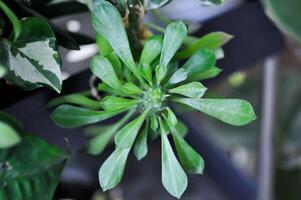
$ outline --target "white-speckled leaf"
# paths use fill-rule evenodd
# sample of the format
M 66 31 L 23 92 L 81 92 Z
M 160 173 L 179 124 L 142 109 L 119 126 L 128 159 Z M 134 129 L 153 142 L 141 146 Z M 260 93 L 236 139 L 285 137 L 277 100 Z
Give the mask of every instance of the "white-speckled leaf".
M 8 40 L 3 40 L 0 46 L 0 51 L 2 55 L 0 59 L 0 63 L 6 67 L 8 71 L 7 77 L 9 81 L 25 89 L 34 89 L 45 85 L 52 88 L 58 92 L 60 92 L 62 83 L 60 67 L 61 65 L 61 61 L 56 46 L 56 39 L 51 29 L 47 23 L 40 19 L 36 18 L 26 18 L 21 21 L 22 27 L 21 34 L 17 40 L 13 42 Z

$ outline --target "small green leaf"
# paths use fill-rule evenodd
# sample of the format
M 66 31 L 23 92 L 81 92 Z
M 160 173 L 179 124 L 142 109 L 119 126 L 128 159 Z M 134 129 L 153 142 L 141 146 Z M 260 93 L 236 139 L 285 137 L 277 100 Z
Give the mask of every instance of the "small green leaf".
M 203 99 L 181 98 L 177 98 L 179 99 L 175 99 L 175 101 L 192 107 L 211 116 L 231 125 L 240 126 L 245 125 L 256 119 L 256 116 L 251 105 L 247 101 L 236 99 Z
M 144 6 L 146 10 L 157 9 L 169 3 L 172 0 L 144 0 L 143 3 L 144 1 Z
M 169 85 L 170 83 L 170 85 L 179 83 L 187 79 L 188 78 L 188 74 L 184 68 L 181 68 L 177 70 L 171 77 L 168 82 Z
M 181 45 L 185 38 L 187 34 L 187 29 L 184 23 L 180 21 L 176 21 L 169 24 L 166 29 L 164 36 L 162 50 L 160 60 L 160 65 L 162 65 L 166 67 L 167 65 L 173 57 L 174 55 L 181 46 Z
M 109 126 L 105 127 L 105 129 L 96 128 L 92 129 L 91 128 L 87 131 L 93 131 L 93 132 L 97 131 L 97 135 L 92 139 L 89 142 L 87 146 L 87 150 L 89 154 L 96 155 L 101 154 L 108 144 L 112 138 L 115 133 L 121 128 L 132 115 L 134 111 L 133 109 L 132 111 L 130 111 L 120 120 L 114 124 Z
M 22 30 L 17 40 L 11 41 L 3 39 L 0 45 L 0 65 L 5 66 L 8 72 L 5 78 L 11 82 L 25 89 L 30 90 L 35 89 L 39 87 L 46 86 L 50 87 L 60 93 L 62 84 L 62 80 L 60 68 L 61 64 L 61 60 L 57 49 L 55 36 L 50 26 L 43 20 L 39 18 L 29 17 L 21 20 Z
M 141 75 L 145 80 L 147 80 L 150 85 L 152 85 L 152 69 L 151 65 L 145 64 L 140 64 L 138 68 Z
M 9 148 L 18 144 L 21 140 L 17 132 L 8 124 L 2 121 L 0 121 L 0 149 L 4 149 Z
M 121 129 L 118 132 L 115 137 L 115 143 L 118 148 L 131 148 L 144 121 L 149 112 L 150 111 L 146 110 L 138 117 L 134 120 L 129 123 Z
M 178 52 L 175 57 L 177 58 L 175 59 L 185 59 L 190 57 L 200 49 L 209 49 L 214 51 L 218 49 L 225 44 L 230 40 L 234 37 L 233 36 L 223 32 L 214 32 L 206 35 L 196 41 L 191 45 L 185 49 L 181 51 Z
M 131 82 L 129 82 L 123 85 L 123 90 L 126 94 L 133 95 L 139 95 L 143 93 L 143 92 L 138 86 Z
M 148 120 L 144 128 L 138 136 L 134 146 L 134 153 L 137 159 L 140 160 L 145 157 L 148 151 L 147 141 L 148 129 L 149 129 Z
M 102 56 L 94 56 L 91 62 L 91 67 L 90 65 L 91 70 L 93 73 L 95 75 L 105 83 L 114 89 L 118 91 L 122 91 L 122 85 L 115 72 L 113 67 L 107 58 L 106 58 Z
M 15 130 L 18 132 L 21 132 L 23 128 L 23 125 L 22 124 L 18 119 L 11 115 L 5 112 L 1 111 L 0 112 L 0 121 L 1 121 L 9 125 Z
M 151 36 L 148 40 L 147 39 L 144 45 L 142 53 L 141 52 L 140 63 L 143 64 L 149 65 L 160 55 L 162 46 L 162 40 L 163 42 L 162 36 L 158 35 L 153 35 L 155 36 Z
M 171 123 L 171 127 L 172 125 L 173 127 L 177 125 L 178 121 L 175 114 L 174 113 L 169 107 L 166 107 L 167 113 L 167 118 L 170 125 Z
M 68 128 L 72 128 L 94 123 L 99 122 L 114 116 L 126 111 L 126 109 L 113 111 L 96 111 L 87 109 L 65 104 L 67 105 L 62 105 L 58 107 L 52 112 L 51 117 L 51 118 L 57 125 Z
M 194 98 L 201 98 L 205 93 L 207 89 L 204 85 L 199 82 L 193 82 L 183 85 L 177 87 L 169 90 L 170 93 L 178 94 L 189 97 Z
M 183 122 L 178 120 L 178 122 L 174 128 L 180 136 L 184 138 L 187 134 L 188 132 L 188 127 Z
M 14 39 L 17 40 L 17 39 L 21 33 L 21 31 L 22 27 L 20 22 L 16 15 L 14 13 L 4 2 L 0 1 L 0 7 L 6 15 L 11 22 L 13 27 L 14 33 Z
M 120 60 L 116 54 L 114 53 L 116 52 L 112 52 L 108 54 L 105 57 L 109 60 L 113 67 L 115 72 L 117 73 L 118 77 L 123 77 L 122 71 L 123 73 L 122 64 Z
M 163 65 L 158 65 L 155 70 L 156 74 L 157 84 L 159 85 L 166 75 L 168 70 L 167 71 L 167 66 Z
M 105 1 L 95 1 L 93 5 L 92 16 L 92 23 L 95 30 L 102 36 L 107 40 L 121 60 L 122 60 L 131 72 L 138 78 L 141 83 L 145 83 L 140 75 L 133 58 L 126 33 L 121 16 L 117 9 L 109 2 Z
M 188 173 L 197 174 L 202 174 L 204 169 L 204 161 L 202 157 L 183 139 L 174 127 L 169 123 L 169 126 L 171 130 L 173 138 L 176 148 L 178 156 L 183 167 Z
M 222 4 L 224 1 L 225 0 L 200 0 L 202 5 L 205 6 L 213 6 Z
M 130 151 L 130 148 L 116 148 L 114 152 L 110 155 L 102 165 L 99 171 L 99 180 L 101 187 L 103 191 L 106 191 L 115 187 L 121 180 L 123 176 L 125 166 L 128 155 Z
M 101 34 L 96 33 L 96 43 L 99 50 L 100 51 L 100 55 L 105 56 L 106 56 L 112 52 L 113 52 L 113 50 L 111 46 L 105 38 L 100 35 Z
M 107 96 L 101 101 L 101 105 L 104 110 L 109 111 L 114 111 L 124 109 L 128 109 L 133 107 L 141 101 L 138 99 L 127 99 L 119 97 L 113 96 Z
M 156 115 L 152 115 L 151 120 L 150 126 L 153 131 L 156 131 L 157 130 L 159 126 L 158 121 Z
M 162 182 L 166 190 L 172 195 L 178 198 L 180 198 L 186 189 L 188 184 L 187 177 L 183 169 L 179 163 L 174 153 L 167 137 L 167 132 L 162 123 L 162 119 L 159 119 L 160 126 L 161 132 L 162 157 Z
M 204 73 L 205 72 L 209 69 L 214 66 L 216 61 L 215 59 L 215 55 L 213 51 L 204 49 L 200 49 L 202 50 L 197 51 L 193 56 L 189 58 L 187 62 L 182 66 L 183 70 L 184 68 L 188 74 L 188 79 L 186 80 L 195 81 L 193 80 L 198 81 L 200 74 Z

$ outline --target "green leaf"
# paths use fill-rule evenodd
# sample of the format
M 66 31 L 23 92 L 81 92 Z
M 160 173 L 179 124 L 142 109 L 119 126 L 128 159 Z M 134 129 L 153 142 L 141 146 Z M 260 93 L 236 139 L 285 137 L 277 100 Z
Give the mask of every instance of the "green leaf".
M 9 150 L 1 151 L 8 156 L 0 157 L 0 162 L 2 166 L 0 170 L 0 199 L 14 199 L 31 200 L 35 199 L 44 200 L 52 200 L 61 173 L 69 157 L 66 153 L 55 147 L 48 144 L 44 141 L 36 137 L 28 135 L 26 135 L 22 138 L 22 142 L 13 149 L 13 151 Z
M 178 198 L 180 198 L 186 189 L 188 184 L 187 177 L 184 171 L 178 161 L 174 153 L 167 137 L 167 134 L 161 119 L 159 119 L 161 131 L 161 135 L 162 155 L 162 182 L 166 190 L 172 195 Z
M 178 94 L 189 97 L 194 98 L 201 98 L 205 93 L 207 89 L 204 85 L 199 82 L 193 82 L 183 85 L 177 87 L 169 90 L 170 93 Z
M 164 6 L 164 5 L 168 4 L 171 0 L 144 0 L 143 3 L 144 1 L 144 6 L 146 10 L 157 9 Z
M 113 136 L 126 122 L 132 115 L 134 111 L 133 109 L 132 111 L 130 111 L 120 120 L 114 124 L 106 127 L 105 129 L 97 129 L 97 134 L 94 138 L 90 140 L 87 146 L 87 150 L 89 154 L 96 155 L 101 154 L 111 140 Z M 95 131 L 95 126 L 93 130 Z
M 236 99 L 203 99 L 181 98 L 177 98 L 179 99 L 175 99 L 175 101 L 192 107 L 211 116 L 231 125 L 240 126 L 245 125 L 256 119 L 256 116 L 251 105 L 247 101 Z
M 109 111 L 115 111 L 123 109 L 128 109 L 133 107 L 137 105 L 141 100 L 139 99 L 127 99 L 119 97 L 113 96 L 107 96 L 101 101 L 101 105 L 104 110 Z
M 112 154 L 106 160 L 102 165 L 99 171 L 99 180 L 102 190 L 105 191 L 109 190 L 115 187 L 121 180 L 123 175 L 126 162 L 128 155 L 130 151 L 130 148 L 116 148 Z
M 111 46 L 105 38 L 100 35 L 101 34 L 96 33 L 96 43 L 99 50 L 100 51 L 100 55 L 105 56 L 106 56 L 112 52 L 113 52 L 113 50 Z
M 166 107 L 167 113 L 167 119 L 170 125 L 174 127 L 175 126 L 177 125 L 178 121 L 175 114 L 174 113 L 169 107 Z
M 166 29 L 164 36 L 162 50 L 160 60 L 160 65 L 162 65 L 166 67 L 167 65 L 173 57 L 174 55 L 181 46 L 187 34 L 187 29 L 184 23 L 180 21 L 176 21 L 169 24 Z
M 178 122 L 174 128 L 180 136 L 184 138 L 187 134 L 188 132 L 188 128 L 182 121 L 178 120 Z
M 5 68 L 2 66 L 0 66 L 0 78 L 4 77 L 7 72 L 6 68 Z
M 77 105 L 82 106 L 82 107 L 94 110 L 100 109 L 101 107 L 100 102 L 89 98 L 87 96 L 80 94 L 69 94 L 71 95 L 66 95 L 61 98 L 63 99 L 59 99 L 65 103 Z M 53 106 L 51 105 L 55 105 L 56 101 L 53 101 L 48 104 L 48 105 Z
M 225 0 L 200 0 L 202 5 L 205 6 L 213 6 L 222 4 L 224 1 Z
M 301 30 L 299 18 L 300 12 L 301 2 L 298 0 L 290 0 L 289 2 L 284 0 L 267 0 L 262 3 L 264 4 L 267 11 L 267 13 L 272 20 L 277 24 L 280 29 L 299 42 L 301 42 Z
M 8 124 L 2 121 L 0 121 L 0 150 L 3 149 L 9 148 L 18 144 L 21 140 L 17 132 Z
M 169 123 L 169 126 L 171 130 L 173 138 L 176 148 L 179 159 L 183 167 L 188 173 L 197 174 L 202 174 L 204 169 L 204 165 L 205 165 L 203 158 L 184 140 L 173 126 Z
M 149 112 L 150 111 L 146 110 L 138 117 L 134 120 L 129 123 L 121 129 L 118 132 L 115 137 L 115 143 L 118 149 L 119 148 L 131 148 L 143 123 L 145 119 Z
M 197 76 L 193 77 L 195 79 L 199 81 L 208 79 L 213 78 L 219 75 L 222 71 L 223 70 L 215 66 L 213 66 L 209 68 L 210 69 L 204 70 L 204 71 L 197 74 Z
M 134 146 L 134 153 L 137 159 L 140 160 L 146 156 L 148 151 L 147 140 L 149 125 L 147 120 L 147 122 L 144 128 L 138 136 Z
M 175 59 L 185 59 L 190 57 L 200 49 L 209 49 L 214 51 L 218 49 L 225 44 L 230 40 L 234 37 L 233 36 L 223 32 L 212 32 L 214 33 L 210 33 L 197 40 L 191 45 L 185 49 L 181 51 L 178 52 L 175 57 L 177 58 Z
M 159 85 L 166 75 L 168 70 L 167 71 L 167 66 L 163 65 L 158 65 L 155 70 L 157 83 Z
M 112 52 L 108 54 L 107 53 L 106 57 L 110 62 L 113 67 L 115 72 L 116 72 L 119 78 L 122 78 L 123 77 L 123 73 L 122 64 L 120 60 L 116 54 L 114 53 L 116 52 Z
M 142 53 L 141 52 L 140 63 L 143 64 L 149 65 L 160 55 L 162 47 L 162 40 L 163 42 L 162 36 L 158 35 L 154 35 L 147 39 L 144 45 Z
M 107 58 L 106 58 L 102 56 L 94 56 L 91 62 L 91 67 L 90 65 L 91 70 L 93 73 L 95 75 L 105 83 L 114 89 L 118 91 L 122 91 L 122 84 L 118 78 L 115 72 L 113 67 Z
M 156 115 L 152 115 L 151 120 L 150 126 L 153 131 L 156 131 L 157 130 L 159 126 L 158 121 Z
M 1 111 L 0 112 L 0 121 L 1 121 L 7 124 L 12 127 L 12 128 L 18 132 L 22 131 L 23 127 L 22 123 L 16 118 L 13 116 L 5 112 Z
M 41 19 L 32 17 L 21 20 L 22 30 L 17 40 L 13 42 L 4 39 L 0 44 L 0 54 L 2 55 L 0 59 L 0 64 L 4 66 L 8 69 L 8 73 L 6 77 L 9 81 L 25 89 L 34 89 L 45 85 L 50 87 L 59 92 L 61 91 L 61 87 L 62 81 L 60 68 L 61 62 L 56 46 L 56 39 L 53 32 L 48 24 Z
M 95 1 L 93 5 L 92 16 L 92 23 L 95 30 L 102 36 L 107 40 L 121 60 L 122 60 L 132 73 L 143 83 L 145 83 L 139 73 L 133 58 L 126 33 L 123 23 L 122 19 L 117 9 L 110 3 L 106 1 Z
M 70 105 L 61 105 L 54 110 L 51 115 L 51 119 L 58 125 L 62 127 L 71 128 L 77 127 L 102 121 L 106 119 L 110 118 L 123 112 L 127 110 L 126 109 L 113 111 L 96 111 L 83 108 Z
M 141 95 L 143 92 L 140 88 L 133 83 L 131 82 L 129 82 L 123 85 L 123 90 L 126 94 L 133 95 Z
M 182 67 L 184 69 L 185 69 L 188 74 L 188 79 L 186 80 L 195 81 L 193 80 L 198 81 L 200 74 L 204 73 L 205 72 L 215 65 L 216 60 L 215 59 L 215 53 L 210 50 L 202 49 L 198 51 L 191 57 L 189 59 Z
M 179 83 L 187 79 L 188 75 L 188 74 L 184 68 L 181 68 L 177 70 L 171 77 L 168 82 L 169 85 L 170 83 L 170 85 Z
M 147 80 L 150 85 L 152 85 L 152 69 L 151 65 L 145 64 L 140 64 L 138 68 L 141 75 L 145 80 Z
M 4 2 L 0 1 L 0 7 L 5 14 L 11 22 L 13 27 L 14 33 L 14 39 L 17 40 L 17 39 L 21 33 L 21 31 L 22 27 L 20 22 L 16 15 L 14 13 Z

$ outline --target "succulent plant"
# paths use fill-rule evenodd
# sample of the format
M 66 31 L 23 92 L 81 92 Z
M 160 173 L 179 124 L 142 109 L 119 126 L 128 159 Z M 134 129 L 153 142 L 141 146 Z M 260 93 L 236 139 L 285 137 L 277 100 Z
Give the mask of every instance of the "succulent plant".
M 62 105 L 56 108 L 52 114 L 52 119 L 62 127 L 76 127 L 102 121 L 122 113 L 126 113 L 120 120 L 101 129 L 101 133 L 95 136 L 90 142 L 88 148 L 89 152 L 93 154 L 100 154 L 114 136 L 115 150 L 102 165 L 99 171 L 99 179 L 101 187 L 105 191 L 113 188 L 121 181 L 128 155 L 132 149 L 138 161 L 146 156 L 148 147 L 147 143 L 148 137 L 155 138 L 161 137 L 162 149 L 162 182 L 167 191 L 172 195 L 179 198 L 187 188 L 187 177 L 185 172 L 196 174 L 202 174 L 204 169 L 204 160 L 184 139 L 185 126 L 178 120 L 171 104 L 184 104 L 231 125 L 240 126 L 247 124 L 256 118 L 251 105 L 247 101 L 236 99 L 211 99 L 203 98 L 207 88 L 199 81 L 216 76 L 221 70 L 215 66 L 216 62 L 215 50 L 221 46 L 224 41 L 212 41 L 209 34 L 201 43 L 209 48 L 202 48 L 199 42 L 179 52 L 183 42 L 187 36 L 187 27 L 182 21 L 171 22 L 167 27 L 164 36 L 154 35 L 145 40 L 139 62 L 134 60 L 121 16 L 114 6 L 105 1 L 98 1 L 93 4 L 92 20 L 94 28 L 100 37 L 101 54 L 94 57 L 91 62 L 91 72 L 100 79 L 99 90 L 103 92 L 104 97 L 99 101 L 78 94 L 65 98 L 67 102 L 78 105 Z M 174 153 L 167 135 L 171 135 L 175 145 L 177 157 Z M 183 65 L 179 67 L 179 60 L 186 57 L 192 55 Z

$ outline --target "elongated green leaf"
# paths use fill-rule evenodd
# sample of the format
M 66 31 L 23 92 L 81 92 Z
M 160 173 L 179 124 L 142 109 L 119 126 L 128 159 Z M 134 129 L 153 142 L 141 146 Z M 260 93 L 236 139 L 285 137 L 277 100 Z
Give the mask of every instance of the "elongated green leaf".
M 123 85 L 123 90 L 126 94 L 133 95 L 141 95 L 143 92 L 140 88 L 133 83 L 131 82 L 129 82 Z
M 131 116 L 132 115 L 134 110 L 130 111 L 120 120 L 114 124 L 106 127 L 105 129 L 97 129 L 97 134 L 94 138 L 90 140 L 87 146 L 87 149 L 88 153 L 95 155 L 101 154 L 108 144 L 112 138 L 115 133 L 121 128 Z
M 117 9 L 110 3 L 106 1 L 95 1 L 93 5 L 92 16 L 92 23 L 95 30 L 102 36 L 107 40 L 114 50 L 119 57 L 136 77 L 143 83 L 143 80 L 140 75 L 137 68 L 132 55 L 129 44 L 125 29 L 123 23 L 122 19 Z
M 223 0 L 200 0 L 203 6 L 210 6 L 219 5 L 223 3 L 225 1 Z
M 129 123 L 121 129 L 118 132 L 115 137 L 115 143 L 118 148 L 131 148 L 143 123 L 145 119 L 149 112 L 150 111 L 146 110 L 138 117 L 134 120 Z
M 169 107 L 166 107 L 167 113 L 167 119 L 170 125 L 174 127 L 175 126 L 177 125 L 178 121 L 175 114 L 174 113 Z
M 152 85 L 152 69 L 151 65 L 145 64 L 140 64 L 138 68 L 141 75 L 145 80 L 147 80 L 150 85 Z
M 215 51 L 226 43 L 233 38 L 233 36 L 223 32 L 214 32 L 206 35 L 199 39 L 191 45 L 185 49 L 181 51 L 178 52 L 175 57 L 177 58 L 175 59 L 184 59 L 188 58 L 198 51 L 200 49 L 209 49 Z
M 5 149 L 14 146 L 20 142 L 21 140 L 18 134 L 15 129 L 8 124 L 2 121 L 0 121 L 0 149 Z
M 186 171 L 193 174 L 202 174 L 204 169 L 204 161 L 202 157 L 183 139 L 174 127 L 169 123 L 168 123 L 172 133 L 173 138 L 176 148 L 178 156 L 180 160 L 181 164 L 185 170 Z
M 167 132 L 164 127 L 161 120 L 159 118 L 161 133 L 162 157 L 162 182 L 166 190 L 172 195 L 178 198 L 180 198 L 182 194 L 183 194 L 187 187 L 188 182 L 187 177 L 184 171 L 178 161 L 174 153 L 167 137 Z
M 104 110 L 110 111 L 114 111 L 124 109 L 128 109 L 133 107 L 141 101 L 138 99 L 127 99 L 119 97 L 113 96 L 107 96 L 101 101 L 101 105 Z
M 95 75 L 105 83 L 114 89 L 118 91 L 122 91 L 122 84 L 118 78 L 115 72 L 113 67 L 107 58 L 106 58 L 102 56 L 96 56 L 92 59 L 90 68 L 94 75 Z
M 178 120 L 178 122 L 174 128 L 180 136 L 184 138 L 187 134 L 188 132 L 188 128 L 182 121 Z
M 22 131 L 23 127 L 22 123 L 16 118 L 13 116 L 5 112 L 1 111 L 0 112 L 0 121 L 1 121 L 9 125 L 15 130 L 18 132 Z
M 140 61 L 141 64 L 145 64 L 149 65 L 160 55 L 162 47 L 162 43 L 163 41 L 162 36 L 158 35 L 156 35 L 151 37 L 145 42 L 143 50 L 141 54 Z
M 0 7 L 2 11 L 3 9 L 3 11 L 11 22 L 13 27 L 14 33 L 14 39 L 16 40 L 19 36 L 21 34 L 21 30 L 22 28 L 21 24 L 19 20 L 12 10 L 2 1 L 0 1 Z
M 202 97 L 205 93 L 207 89 L 204 85 L 199 82 L 193 82 L 183 85 L 177 87 L 169 90 L 170 93 L 178 94 L 189 97 L 194 98 L 198 98 Z
M 121 180 L 123 175 L 126 162 L 129 152 L 130 152 L 130 148 L 116 148 L 114 152 L 110 155 L 102 165 L 99 171 L 99 180 L 101 187 L 103 191 L 106 191 L 115 187 Z
M 80 94 L 69 94 L 71 95 L 66 95 L 62 97 L 61 101 L 64 103 L 77 105 L 82 106 L 85 108 L 96 110 L 101 108 L 100 102 L 89 98 L 87 96 Z M 52 106 L 52 105 L 57 102 L 56 101 L 50 102 L 49 105 Z
M 102 121 L 109 118 L 121 113 L 125 111 L 126 109 L 121 110 L 109 111 L 96 111 L 83 108 L 70 105 L 61 105 L 54 110 L 51 115 L 51 119 L 58 125 L 63 127 L 70 128 L 78 127 L 84 125 L 90 124 Z
M 50 87 L 59 92 L 61 91 L 61 87 L 62 81 L 60 68 L 61 62 L 56 46 L 56 39 L 53 32 L 48 24 L 44 21 L 38 18 L 32 18 L 34 17 L 21 20 L 22 30 L 17 40 L 13 42 L 4 39 L 0 44 L 0 54 L 2 55 L 0 59 L 0 64 L 6 67 L 8 71 L 6 78 L 11 82 L 25 89 L 34 89 L 45 85 Z
M 163 42 L 162 51 L 160 59 L 160 65 L 167 66 L 167 65 L 173 57 L 176 52 L 181 46 L 187 34 L 187 29 L 184 23 L 180 21 L 176 21 L 178 22 L 173 22 L 168 25 L 165 32 Z
M 151 120 L 150 126 L 153 131 L 156 131 L 158 129 L 159 125 L 157 119 L 158 118 L 154 115 L 152 115 Z
M 143 3 L 144 1 L 144 6 L 146 10 L 156 9 L 161 7 L 169 3 L 172 0 L 144 0 Z
M 171 77 L 168 82 L 169 85 L 170 83 L 170 85 L 179 83 L 187 79 L 188 78 L 188 74 L 184 68 L 181 68 L 177 70 Z
M 7 200 L 12 199 L 32 200 L 37 199 L 42 200 L 52 200 L 60 175 L 69 156 L 65 153 L 55 147 L 48 144 L 44 141 L 36 137 L 28 135 L 26 135 L 22 138 L 22 142 L 18 145 L 14 147 L 13 151 L 7 152 L 10 150 L 1 151 L 8 156 L 0 157 L 0 162 L 2 166 L 0 170 L 0 199 Z
M 134 146 L 134 153 L 137 159 L 140 160 L 145 157 L 148 151 L 147 140 L 149 125 L 147 120 L 145 126 L 141 132 L 138 136 Z
M 237 99 L 201 99 L 183 98 L 179 98 L 175 100 L 175 101 L 192 107 L 198 110 L 218 119 L 224 122 L 232 125 L 239 126 L 245 125 L 256 119 L 256 116 L 251 105 L 246 101 Z
M 200 81 L 216 77 L 217 76 L 222 72 L 222 69 L 219 68 L 215 66 L 210 67 L 209 69 L 205 70 L 204 71 L 199 73 L 195 76 L 194 75 L 193 79 Z
M 162 80 L 163 80 L 166 75 L 168 70 L 167 71 L 167 66 L 163 65 L 158 65 L 155 70 L 157 83 L 159 85 Z
M 182 67 L 184 69 L 185 69 L 188 74 L 188 79 L 186 79 L 192 81 L 194 80 L 198 81 L 199 75 L 205 72 L 215 65 L 215 54 L 211 50 L 201 49 L 194 54 Z
M 105 56 L 106 56 L 112 52 L 113 52 L 113 50 L 111 46 L 108 42 L 104 37 L 97 33 L 96 36 L 96 43 L 98 48 L 100 52 L 100 55 Z

